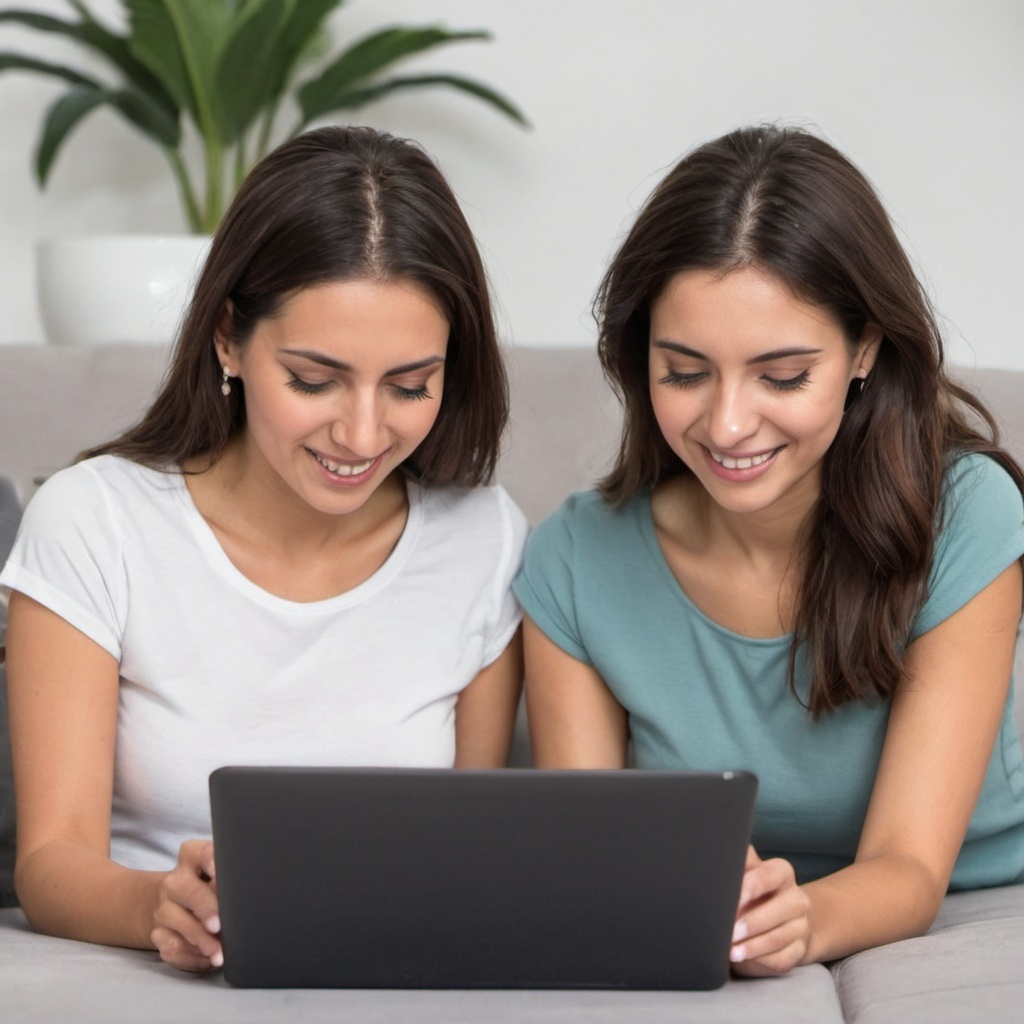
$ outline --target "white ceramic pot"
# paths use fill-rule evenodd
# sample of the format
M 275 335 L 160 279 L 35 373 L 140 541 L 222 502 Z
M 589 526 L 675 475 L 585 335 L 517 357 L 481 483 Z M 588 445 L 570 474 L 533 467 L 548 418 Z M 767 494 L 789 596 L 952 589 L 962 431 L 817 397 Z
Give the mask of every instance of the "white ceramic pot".
M 41 241 L 37 248 L 37 289 L 42 322 L 51 344 L 74 345 L 108 342 L 166 343 L 173 340 L 210 245 L 209 236 L 167 236 L 121 235 L 54 238 Z

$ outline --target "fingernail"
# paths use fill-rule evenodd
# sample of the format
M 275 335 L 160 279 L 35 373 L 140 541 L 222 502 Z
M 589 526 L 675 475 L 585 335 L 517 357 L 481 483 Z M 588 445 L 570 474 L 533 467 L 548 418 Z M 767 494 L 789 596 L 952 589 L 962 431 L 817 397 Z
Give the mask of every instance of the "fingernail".
M 219 915 L 213 915 L 206 921 L 205 926 L 211 934 L 218 934 L 221 930 L 221 924 Z
M 741 962 L 746 959 L 745 947 L 741 946 L 736 946 L 731 949 L 729 958 L 731 962 L 736 963 Z
M 739 942 L 746 938 L 748 933 L 748 929 L 746 923 L 743 921 L 737 921 L 734 927 L 732 938 L 733 943 Z
M 222 967 L 224 962 L 223 950 L 217 950 L 210 958 L 211 965 L 216 968 Z

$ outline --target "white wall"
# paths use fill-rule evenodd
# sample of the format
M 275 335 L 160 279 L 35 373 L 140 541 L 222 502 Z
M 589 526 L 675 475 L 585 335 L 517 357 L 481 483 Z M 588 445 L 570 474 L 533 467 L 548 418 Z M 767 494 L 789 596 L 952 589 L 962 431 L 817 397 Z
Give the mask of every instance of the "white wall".
M 485 79 L 521 103 L 534 125 L 525 133 L 473 101 L 442 91 L 392 98 L 362 112 L 360 118 L 421 140 L 446 170 L 480 238 L 503 312 L 505 335 L 522 344 L 593 343 L 590 298 L 617 239 L 664 170 L 695 143 L 752 120 L 779 119 L 815 126 L 856 161 L 878 186 L 907 242 L 944 320 L 953 361 L 1024 370 L 1024 340 L 1017 310 L 1024 256 L 1024 2 L 1018 0 L 458 0 L 351 0 L 335 17 L 336 35 L 355 34 L 388 23 L 443 21 L 453 27 L 491 28 L 495 41 L 442 49 L 421 59 L 424 67 L 456 69 Z M 173 187 L 159 155 L 106 113 L 83 125 L 62 156 L 45 196 L 38 193 L 28 167 L 41 112 L 60 87 L 26 75 L 0 75 L 0 342 L 40 339 L 41 329 L 34 306 L 33 246 L 37 238 L 59 233 L 180 228 Z M 54 41 L 0 25 L 0 50 L 27 41 L 34 51 L 69 52 Z M 66 7 L 60 0 L 20 0 L 19 6 L 58 12 Z M 116 16 L 117 0 L 90 0 L 97 14 Z

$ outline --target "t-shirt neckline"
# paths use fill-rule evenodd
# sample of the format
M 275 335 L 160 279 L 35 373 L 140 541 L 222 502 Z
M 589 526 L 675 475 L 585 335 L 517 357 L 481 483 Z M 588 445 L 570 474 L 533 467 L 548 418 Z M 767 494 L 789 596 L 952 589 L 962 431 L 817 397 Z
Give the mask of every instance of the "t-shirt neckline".
M 779 646 L 792 644 L 792 632 L 773 637 L 751 637 L 730 629 L 709 616 L 690 597 L 672 571 L 659 542 L 653 519 L 651 492 L 649 488 L 639 494 L 636 509 L 638 525 L 643 540 L 666 585 L 689 610 L 711 629 L 734 642 L 759 646 Z
M 239 591 L 263 606 L 296 614 L 316 615 L 356 606 L 379 592 L 398 575 L 415 546 L 423 521 L 423 487 L 415 481 L 403 475 L 408 501 L 407 519 L 398 541 L 382 565 L 368 578 L 350 590 L 318 601 L 300 602 L 278 596 L 259 586 L 238 569 L 225 552 L 212 528 L 199 511 L 188 488 L 184 474 L 176 473 L 175 490 L 191 532 L 211 567 Z

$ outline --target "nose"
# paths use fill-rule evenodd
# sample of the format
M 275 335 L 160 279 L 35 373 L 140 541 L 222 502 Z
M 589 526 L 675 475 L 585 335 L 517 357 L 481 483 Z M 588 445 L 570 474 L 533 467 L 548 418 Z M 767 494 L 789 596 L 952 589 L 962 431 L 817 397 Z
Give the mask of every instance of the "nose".
M 384 430 L 382 419 L 382 408 L 374 389 L 358 389 L 343 396 L 335 413 L 330 432 L 332 442 L 347 455 L 358 458 L 367 458 L 377 456 L 387 445 L 383 442 Z
M 753 396 L 749 395 L 739 382 L 720 381 L 711 396 L 707 417 L 709 438 L 714 446 L 725 451 L 737 448 L 744 440 L 753 436 L 759 428 L 759 416 Z

